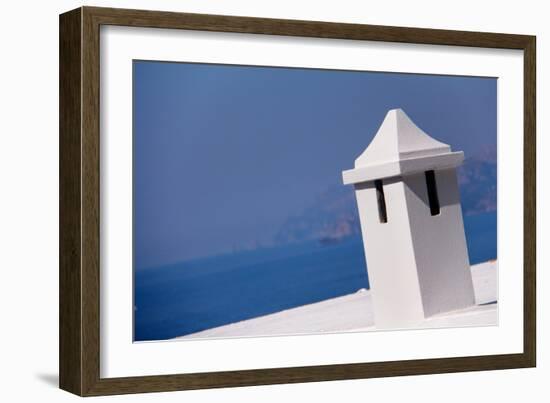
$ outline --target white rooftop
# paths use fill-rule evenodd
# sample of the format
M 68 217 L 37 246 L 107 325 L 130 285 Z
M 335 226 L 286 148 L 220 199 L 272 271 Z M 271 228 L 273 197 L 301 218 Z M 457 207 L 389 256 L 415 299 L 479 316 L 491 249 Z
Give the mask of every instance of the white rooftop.
M 220 338 L 231 337 L 244 337 L 274 335 L 309 334 L 324 332 L 345 332 L 372 331 L 376 330 L 373 312 L 372 299 L 370 290 L 362 289 L 355 293 L 247 320 L 210 329 L 180 337 L 178 339 Z M 461 327 L 480 326 L 498 326 L 497 281 L 497 271 L 498 266 L 496 261 L 488 261 L 471 267 L 476 303 L 473 307 L 434 316 L 412 326 L 408 329 Z
M 463 152 L 452 152 L 450 146 L 434 139 L 419 128 L 405 113 L 402 109 L 393 109 L 388 111 L 384 120 L 370 144 L 355 161 L 355 168 L 343 172 L 343 179 L 345 184 L 357 183 L 433 169 L 455 167 L 463 161 Z

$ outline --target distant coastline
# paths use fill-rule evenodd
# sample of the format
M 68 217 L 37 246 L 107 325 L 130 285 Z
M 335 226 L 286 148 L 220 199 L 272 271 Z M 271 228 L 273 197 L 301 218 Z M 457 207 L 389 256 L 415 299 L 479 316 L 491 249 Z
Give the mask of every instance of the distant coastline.
M 354 190 L 350 187 L 336 185 L 327 189 L 319 195 L 315 202 L 303 211 L 289 218 L 280 228 L 274 238 L 273 244 L 277 245 L 310 240 L 317 240 L 322 246 L 337 243 L 349 237 L 361 235 Z M 472 216 L 485 213 L 495 212 L 497 208 L 497 172 L 496 151 L 493 147 L 478 151 L 479 153 L 466 159 L 463 165 L 458 170 L 458 180 L 460 187 L 462 208 L 464 216 Z

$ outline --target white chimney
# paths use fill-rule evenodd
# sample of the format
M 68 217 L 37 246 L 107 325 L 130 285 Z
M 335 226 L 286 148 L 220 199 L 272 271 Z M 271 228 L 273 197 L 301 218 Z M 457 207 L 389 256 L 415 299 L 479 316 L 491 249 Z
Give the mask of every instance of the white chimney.
M 416 126 L 400 108 L 388 112 L 376 135 L 368 147 L 355 161 L 355 168 L 343 172 L 343 184 L 353 184 L 355 188 L 374 309 L 376 328 L 396 328 L 414 325 L 433 315 L 474 305 L 475 301 L 464 230 L 456 172 L 456 167 L 462 163 L 464 156 L 463 152 L 452 152 L 449 146 L 432 138 Z

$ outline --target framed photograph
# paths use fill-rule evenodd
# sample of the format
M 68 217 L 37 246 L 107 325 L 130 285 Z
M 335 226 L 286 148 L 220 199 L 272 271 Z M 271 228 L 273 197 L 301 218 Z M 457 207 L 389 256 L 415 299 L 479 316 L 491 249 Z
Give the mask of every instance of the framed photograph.
M 536 364 L 535 285 L 535 110 L 535 36 L 84 7 L 60 15 L 60 388 L 84 396 L 532 367 Z

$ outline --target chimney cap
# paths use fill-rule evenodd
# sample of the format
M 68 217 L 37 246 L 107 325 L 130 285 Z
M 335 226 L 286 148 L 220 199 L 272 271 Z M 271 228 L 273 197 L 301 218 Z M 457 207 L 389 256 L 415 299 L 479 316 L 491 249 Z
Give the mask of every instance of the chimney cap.
M 355 161 L 355 168 L 343 172 L 343 179 L 345 184 L 351 184 L 427 170 L 455 167 L 461 164 L 464 157 L 462 152 L 452 152 L 450 146 L 434 139 L 419 128 L 405 113 L 402 109 L 393 109 L 388 111 L 384 120 L 370 144 Z

